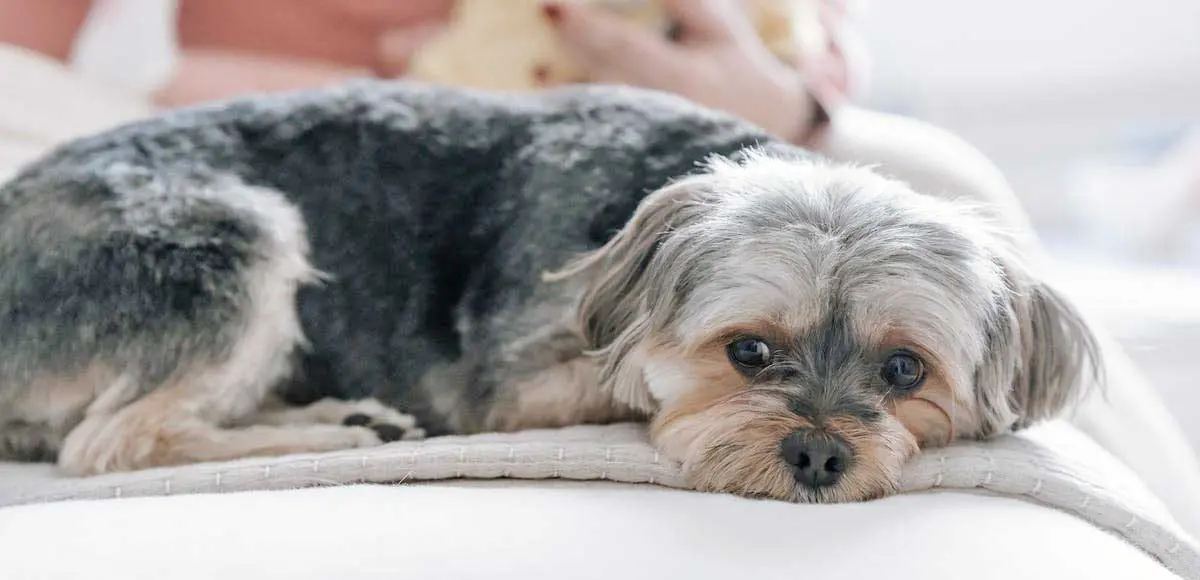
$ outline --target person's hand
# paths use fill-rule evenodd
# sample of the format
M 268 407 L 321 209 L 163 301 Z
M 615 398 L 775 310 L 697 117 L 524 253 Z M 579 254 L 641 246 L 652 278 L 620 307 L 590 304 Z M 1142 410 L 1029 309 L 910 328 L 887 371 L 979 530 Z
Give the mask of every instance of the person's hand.
M 705 106 L 730 113 L 752 122 L 780 137 L 794 141 L 802 138 L 817 110 L 816 105 L 805 90 L 795 70 L 775 57 L 764 45 L 753 28 L 742 2 L 735 0 L 664 0 L 668 11 L 678 24 L 680 34 L 675 43 L 601 10 L 574 3 L 542 1 L 543 13 L 557 31 L 570 56 L 583 70 L 589 82 L 633 85 L 677 94 Z

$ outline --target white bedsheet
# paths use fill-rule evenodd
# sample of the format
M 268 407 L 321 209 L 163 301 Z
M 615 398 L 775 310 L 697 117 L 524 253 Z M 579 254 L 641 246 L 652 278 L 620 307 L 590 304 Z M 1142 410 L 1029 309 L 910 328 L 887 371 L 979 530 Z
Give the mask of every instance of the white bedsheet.
M 308 490 L 60 503 L 0 510 L 0 576 L 8 580 L 202 580 L 229 580 L 560 579 L 587 580 L 882 578 L 891 580 L 1138 579 L 1176 578 L 1137 549 L 1071 516 L 1018 500 L 947 492 L 896 497 L 867 504 L 831 506 L 786 504 L 623 484 L 551 482 L 454 482 L 395 486 L 356 486 Z
M 643 426 L 630 424 L 457 437 L 440 437 L 421 442 L 399 442 L 376 448 L 188 466 L 85 478 L 59 478 L 48 466 L 6 466 L 0 485 L 0 506 L 86 499 L 151 497 L 376 483 L 402 483 L 454 479 L 555 479 L 643 483 L 687 489 L 678 465 L 662 457 L 647 443 Z M 946 448 L 926 451 L 905 466 L 899 489 L 908 495 L 947 490 L 965 490 L 1030 501 L 1070 513 L 1136 547 L 1182 577 L 1200 579 L 1200 548 L 1133 473 L 1066 422 L 1056 422 L 987 443 L 961 442 Z

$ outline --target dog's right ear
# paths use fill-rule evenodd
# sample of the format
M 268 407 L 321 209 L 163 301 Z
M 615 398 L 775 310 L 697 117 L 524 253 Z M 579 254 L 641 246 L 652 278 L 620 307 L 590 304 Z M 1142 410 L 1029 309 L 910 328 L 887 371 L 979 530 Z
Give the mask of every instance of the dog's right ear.
M 1006 283 L 1006 292 L 997 297 L 997 309 L 989 325 L 988 354 L 975 375 L 978 413 L 980 421 L 979 435 L 987 437 L 1026 427 L 1034 423 L 1052 418 L 1080 401 L 1091 388 L 1103 388 L 1105 376 L 1100 346 L 1086 319 L 1066 297 L 1030 272 L 1007 250 L 996 257 Z
M 669 282 L 651 274 L 668 270 L 654 264 L 671 259 L 660 251 L 671 234 L 679 228 L 693 222 L 709 208 L 708 193 L 703 175 L 683 179 L 661 188 L 644 199 L 626 225 L 602 247 L 581 257 L 559 272 L 546 276 L 549 281 L 579 278 L 583 286 L 575 314 L 577 324 L 593 354 L 601 360 L 601 384 L 611 389 L 615 397 L 639 409 L 651 410 L 653 405 L 641 375 L 640 365 L 630 355 L 639 344 L 644 344 L 653 329 L 652 312 L 661 311 L 662 301 L 671 290 Z

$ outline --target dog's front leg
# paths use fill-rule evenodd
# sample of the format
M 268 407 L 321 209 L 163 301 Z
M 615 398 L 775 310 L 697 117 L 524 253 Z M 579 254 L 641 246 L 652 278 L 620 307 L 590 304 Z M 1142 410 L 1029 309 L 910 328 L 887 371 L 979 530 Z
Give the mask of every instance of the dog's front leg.
M 505 381 L 497 392 L 496 401 L 487 415 L 485 426 L 487 430 L 504 431 L 537 428 L 552 428 L 583 424 L 598 424 L 641 419 L 631 408 L 613 399 L 612 394 L 601 387 L 598 381 L 598 370 L 594 359 L 584 355 Z
M 156 391 L 136 402 L 111 412 L 92 414 L 72 430 L 65 440 L 57 461 L 63 470 L 74 475 L 93 475 L 115 471 L 125 471 L 202 462 L 226 461 L 249 457 L 319 452 L 380 445 L 384 442 L 378 433 L 367 426 L 349 426 L 337 424 L 254 425 L 243 427 L 225 428 L 191 411 L 199 406 L 193 390 L 182 387 Z

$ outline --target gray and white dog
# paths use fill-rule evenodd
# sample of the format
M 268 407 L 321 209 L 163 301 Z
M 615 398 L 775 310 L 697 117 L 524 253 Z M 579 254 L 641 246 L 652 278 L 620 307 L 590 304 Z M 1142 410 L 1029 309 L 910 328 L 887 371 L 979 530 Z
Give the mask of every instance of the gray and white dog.
M 328 90 L 242 100 L 170 114 L 68 144 L 26 168 L 0 191 L 0 458 L 57 461 L 68 473 L 87 474 L 262 455 L 333 450 L 433 435 L 648 419 L 655 446 L 684 467 L 696 488 L 803 501 L 841 501 L 875 497 L 894 490 L 902 463 L 922 446 L 1005 432 L 1058 413 L 1077 396 L 1096 362 L 1094 339 L 1073 309 L 1024 267 L 1009 243 L 964 205 L 918 194 L 869 170 L 826 163 L 734 119 L 653 92 L 597 87 L 512 96 L 397 83 L 360 82 Z

